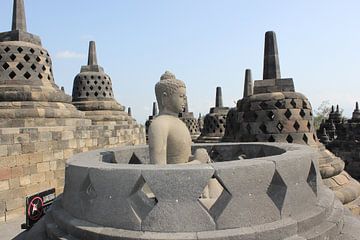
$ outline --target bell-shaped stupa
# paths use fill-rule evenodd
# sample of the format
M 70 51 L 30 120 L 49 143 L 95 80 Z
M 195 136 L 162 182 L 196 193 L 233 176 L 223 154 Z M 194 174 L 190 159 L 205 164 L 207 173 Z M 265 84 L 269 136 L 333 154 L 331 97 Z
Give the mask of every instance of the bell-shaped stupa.
M 76 75 L 73 86 L 72 97 L 72 102 L 77 108 L 85 113 L 86 117 L 92 120 L 93 125 L 114 124 L 122 124 L 125 122 L 134 121 L 131 116 L 125 112 L 125 107 L 118 103 L 114 97 L 111 79 L 110 76 L 105 73 L 104 70 L 97 62 L 96 46 L 94 41 L 90 41 L 89 45 L 88 60 L 88 64 L 81 67 L 80 73 Z
M 27 32 L 24 4 L 24 0 L 14 0 L 13 18 L 11 31 L 0 33 L 0 127 L 24 127 L 47 126 L 76 125 L 90 124 L 88 120 L 82 119 L 85 115 L 76 109 L 71 103 L 71 97 L 67 95 L 55 84 L 52 67 L 52 62 L 48 51 L 42 47 L 40 38 L 33 34 Z

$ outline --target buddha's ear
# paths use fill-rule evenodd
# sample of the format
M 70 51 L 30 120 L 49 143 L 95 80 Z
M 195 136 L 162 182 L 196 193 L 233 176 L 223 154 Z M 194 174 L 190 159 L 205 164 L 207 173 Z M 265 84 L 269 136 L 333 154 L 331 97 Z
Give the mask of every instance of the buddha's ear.
M 162 91 L 161 103 L 162 101 L 162 106 L 165 106 L 165 103 L 168 102 L 163 99 L 167 97 L 167 93 L 164 91 L 163 93 Z

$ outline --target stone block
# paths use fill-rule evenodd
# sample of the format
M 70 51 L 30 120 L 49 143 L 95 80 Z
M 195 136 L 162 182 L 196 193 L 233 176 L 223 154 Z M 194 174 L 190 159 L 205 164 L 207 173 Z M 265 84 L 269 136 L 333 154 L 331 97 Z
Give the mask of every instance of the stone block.
M 0 145 L 0 157 L 5 156 L 9 155 L 8 154 L 8 146 L 6 145 Z
M 197 231 L 206 231 L 215 229 L 215 222 L 206 209 L 200 204 L 199 199 L 209 180 L 214 175 L 214 170 L 209 166 L 194 166 L 176 166 L 169 168 L 157 166 L 157 168 L 143 170 L 142 175 L 145 181 L 154 194 L 158 202 L 149 214 L 142 220 L 142 231 L 148 231 L 186 232 Z M 156 223 L 151 219 L 157 219 Z
M 43 155 L 40 151 L 39 153 L 35 153 L 29 154 L 29 160 L 30 164 L 35 164 L 41 162 L 43 162 Z
M 11 168 L 9 167 L 1 167 L 0 170 L 0 181 L 3 180 L 9 180 L 7 179 L 11 178 Z
M 30 141 L 30 135 L 28 133 L 24 133 L 22 134 L 15 134 L 14 137 L 14 143 L 21 143 L 21 144 L 25 143 L 29 143 Z
M 21 166 L 18 166 L 11 168 L 11 177 L 14 178 L 19 177 L 23 175 L 23 167 Z
M 25 144 L 21 144 L 21 149 L 22 153 L 34 153 L 36 149 L 35 148 L 35 144 L 33 143 L 23 143 Z
M 49 162 L 39 162 L 41 163 L 37 163 L 37 172 L 46 172 L 50 170 L 50 166 Z
M 53 140 L 52 135 L 53 134 L 49 131 L 50 132 L 40 132 L 38 137 L 38 141 L 39 140 L 42 142 L 48 142 Z
M 220 202 L 224 199 L 219 198 L 219 202 L 214 204 L 210 211 L 216 222 L 218 229 L 236 228 L 243 227 L 249 227 L 253 225 L 258 225 L 279 220 L 280 218 L 280 213 L 267 194 L 268 187 L 272 180 L 275 169 L 275 165 L 274 162 L 257 160 L 255 162 L 251 160 L 244 160 L 240 162 L 219 163 L 214 163 L 213 166 L 216 169 L 215 176 L 218 180 L 229 193 L 231 197 L 230 201 L 222 203 Z M 257 175 L 257 178 L 252 177 Z
M 30 184 L 31 183 L 30 176 L 31 175 L 27 175 L 25 176 L 21 176 L 20 179 L 20 186 L 25 186 Z
M 13 144 L 14 142 L 14 134 L 4 134 L 0 135 L 0 144 L 4 145 L 7 144 Z
M 22 152 L 22 148 L 21 144 L 14 144 L 10 145 L 7 145 L 7 149 L 8 155 L 12 156 L 15 155 L 20 155 Z
M 30 178 L 31 184 L 38 183 L 45 181 L 45 173 L 38 173 L 30 175 Z
M 61 135 L 61 140 L 67 140 L 74 139 L 74 135 L 73 131 L 63 131 Z
M 17 178 L 13 178 L 9 179 L 9 185 L 10 189 L 20 188 L 18 187 L 20 187 L 20 182 L 19 177 L 15 177 Z M 16 193 L 20 196 L 18 197 L 23 197 L 20 195 L 22 195 L 20 191 L 16 191 Z
M 29 165 L 30 161 L 29 163 L 29 154 L 20 154 L 22 155 L 18 155 L 14 158 L 16 158 L 16 165 L 19 166 L 25 166 Z
M 8 212 L 9 211 L 13 210 L 23 207 L 25 204 L 25 199 L 23 198 L 17 198 L 15 199 L 11 199 L 11 201 L 7 201 L 6 203 Z
M 0 191 L 10 190 L 9 189 L 9 181 L 7 180 L 2 180 L 4 181 L 0 181 Z

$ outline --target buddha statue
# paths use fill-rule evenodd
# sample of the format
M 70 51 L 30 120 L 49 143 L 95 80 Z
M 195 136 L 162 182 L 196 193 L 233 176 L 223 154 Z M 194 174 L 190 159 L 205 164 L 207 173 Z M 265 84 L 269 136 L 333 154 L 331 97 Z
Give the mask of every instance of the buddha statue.
M 166 71 L 161 77 L 159 82 L 155 85 L 155 91 L 159 109 L 159 114 L 152 122 L 149 128 L 148 135 L 149 141 L 150 163 L 155 164 L 166 164 L 205 163 L 209 161 L 210 159 L 205 149 L 198 149 L 192 157 L 191 152 L 191 146 L 192 142 L 189 130 L 183 121 L 178 118 L 179 113 L 184 111 L 186 104 L 186 87 L 183 81 L 176 79 L 175 75 L 168 71 Z

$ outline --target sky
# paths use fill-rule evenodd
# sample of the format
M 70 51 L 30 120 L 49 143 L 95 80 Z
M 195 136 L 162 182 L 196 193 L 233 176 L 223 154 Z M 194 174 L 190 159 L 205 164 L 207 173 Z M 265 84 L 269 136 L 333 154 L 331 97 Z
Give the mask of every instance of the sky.
M 164 72 L 169 70 L 186 83 L 189 109 L 197 117 L 199 113 L 206 114 L 215 103 L 215 90 L 218 85 L 222 87 L 224 106 L 234 107 L 237 100 L 242 98 L 245 69 L 250 68 L 254 80 L 262 79 L 264 36 L 266 31 L 275 31 L 277 35 L 282 78 L 293 78 L 296 91 L 307 95 L 315 111 L 322 101 L 328 100 L 332 104 L 339 104 L 344 110 L 344 115 L 350 118 L 356 101 L 360 101 L 360 0 L 304 0 L 300 1 L 278 0 L 150 0 L 63 0 L 59 1 L 39 0 L 25 0 L 28 32 L 41 36 L 43 46 L 48 50 L 52 58 L 55 82 L 60 86 L 64 86 L 66 93 L 71 95 L 74 76 L 79 73 L 81 66 L 87 63 L 88 42 L 92 40 L 96 41 L 98 62 L 111 77 L 115 96 L 118 102 L 127 107 L 131 107 L 133 116 L 142 124 L 151 113 L 152 103 L 155 99 L 154 86 Z M 12 0 L 0 0 L 0 32 L 11 30 Z

